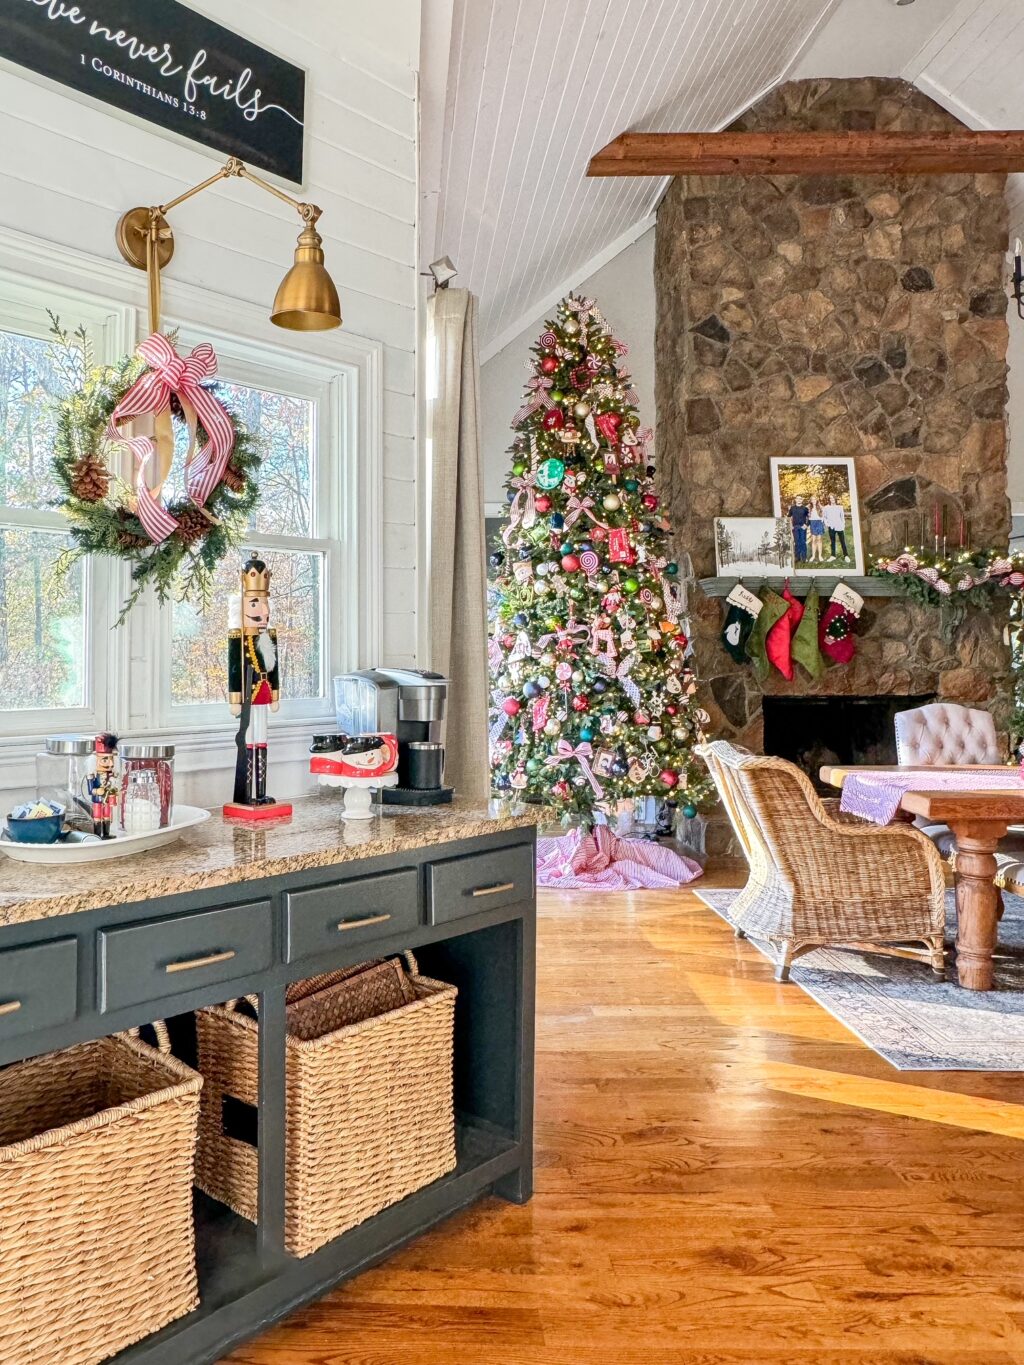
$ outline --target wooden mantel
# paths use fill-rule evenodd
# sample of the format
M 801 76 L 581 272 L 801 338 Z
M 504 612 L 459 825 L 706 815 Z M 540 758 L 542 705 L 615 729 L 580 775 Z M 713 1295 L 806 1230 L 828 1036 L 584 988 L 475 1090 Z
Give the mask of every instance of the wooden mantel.
M 947 131 L 915 132 L 883 131 L 638 133 L 622 133 L 590 159 L 587 176 L 761 175 L 766 174 L 922 174 L 1004 172 L 1024 171 L 1024 131 L 956 129 Z

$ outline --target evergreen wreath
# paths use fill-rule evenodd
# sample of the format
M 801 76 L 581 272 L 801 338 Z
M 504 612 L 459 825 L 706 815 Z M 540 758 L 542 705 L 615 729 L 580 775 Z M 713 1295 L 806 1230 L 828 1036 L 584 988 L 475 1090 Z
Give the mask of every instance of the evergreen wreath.
M 147 586 L 152 585 L 161 604 L 172 598 L 196 601 L 204 611 L 212 599 L 216 568 L 225 555 L 243 541 L 261 492 L 255 480 L 264 456 L 259 442 L 240 420 L 228 410 L 234 433 L 233 449 L 222 480 L 210 494 L 203 510 L 184 497 L 167 505 L 178 526 L 160 545 L 151 540 L 135 513 L 133 487 L 110 471 L 105 455 L 107 447 L 117 445 L 105 436 L 112 412 L 148 367 L 139 355 L 124 356 L 115 365 L 96 365 L 89 335 L 82 326 L 70 334 L 50 312 L 53 358 L 75 387 L 66 397 L 55 401 L 56 433 L 52 462 L 54 476 L 65 494 L 54 502 L 68 519 L 74 546 L 62 552 L 56 568 L 64 574 L 83 556 L 103 553 L 131 564 L 131 590 L 116 622 L 120 626 Z M 180 405 L 172 395 L 171 405 L 174 422 L 185 420 Z M 200 421 L 196 435 L 199 443 L 208 439 Z

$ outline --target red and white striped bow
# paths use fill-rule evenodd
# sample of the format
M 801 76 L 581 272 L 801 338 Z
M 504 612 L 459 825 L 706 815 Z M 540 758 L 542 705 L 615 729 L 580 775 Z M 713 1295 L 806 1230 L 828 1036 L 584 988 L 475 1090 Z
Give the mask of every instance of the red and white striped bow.
M 226 410 L 200 382 L 217 373 L 217 358 L 211 345 L 202 343 L 183 359 L 166 337 L 156 332 L 139 344 L 138 352 L 150 367 L 114 409 L 106 434 L 110 440 L 123 440 L 136 461 L 135 488 L 140 522 L 155 545 L 164 541 L 179 525 L 166 508 L 159 493 L 151 490 L 145 476 L 156 445 L 150 436 L 123 437 L 118 425 L 146 414 L 158 415 L 168 409 L 172 392 L 180 399 L 194 437 L 194 415 L 200 420 L 209 440 L 199 451 L 190 450 L 186 462 L 186 491 L 191 501 L 201 509 L 223 477 L 234 443 L 234 428 Z
M 527 388 L 533 391 L 514 416 L 510 425 L 514 428 L 518 426 L 541 408 L 552 409 L 555 405 L 548 392 L 553 386 L 552 377 L 535 375 L 528 381 Z
M 515 496 L 509 510 L 509 522 L 502 533 L 502 537 L 506 546 L 510 546 L 520 524 L 527 530 L 536 523 L 535 478 L 535 470 L 522 475 L 511 478 L 510 485 L 515 491 Z
M 564 529 L 569 530 L 584 513 L 594 525 L 606 526 L 594 513 L 595 500 L 589 496 L 582 498 L 576 495 L 571 495 L 568 500 L 567 507 L 564 517 Z

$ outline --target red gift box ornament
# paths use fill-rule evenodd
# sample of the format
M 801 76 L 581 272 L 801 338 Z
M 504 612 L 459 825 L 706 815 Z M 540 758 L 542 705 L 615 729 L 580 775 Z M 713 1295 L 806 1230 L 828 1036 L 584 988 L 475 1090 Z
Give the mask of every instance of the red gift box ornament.
M 613 563 L 630 564 L 634 563 L 634 557 L 627 533 L 624 528 L 611 528 L 608 533 L 608 560 Z
M 619 442 L 619 430 L 622 420 L 621 414 L 613 411 L 598 414 L 595 418 L 595 425 L 610 446 L 617 446 Z

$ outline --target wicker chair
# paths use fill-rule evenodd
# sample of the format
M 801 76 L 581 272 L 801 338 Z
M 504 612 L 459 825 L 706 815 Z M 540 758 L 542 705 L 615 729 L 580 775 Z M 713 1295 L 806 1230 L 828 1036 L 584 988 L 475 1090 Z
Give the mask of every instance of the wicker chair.
M 944 977 L 945 880 L 941 856 L 926 836 L 909 826 L 874 827 L 859 821 L 844 822 L 828 811 L 803 771 L 783 759 L 750 755 L 725 742 L 715 740 L 696 749 L 708 767 L 750 866 L 748 881 L 729 911 L 736 935 L 766 942 L 774 952 L 777 980 L 788 981 L 791 962 L 822 944 L 927 961 L 937 976 Z

